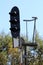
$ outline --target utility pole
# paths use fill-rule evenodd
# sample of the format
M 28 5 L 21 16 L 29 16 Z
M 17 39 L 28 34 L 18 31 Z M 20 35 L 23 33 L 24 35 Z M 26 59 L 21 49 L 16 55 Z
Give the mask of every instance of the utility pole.
M 36 17 L 32 17 L 34 21 L 34 25 L 33 34 L 33 41 L 35 44 L 35 40 L 36 32 L 36 19 L 39 19 Z
M 28 36 L 27 25 L 27 20 L 22 20 L 26 22 L 26 37 L 28 40 Z

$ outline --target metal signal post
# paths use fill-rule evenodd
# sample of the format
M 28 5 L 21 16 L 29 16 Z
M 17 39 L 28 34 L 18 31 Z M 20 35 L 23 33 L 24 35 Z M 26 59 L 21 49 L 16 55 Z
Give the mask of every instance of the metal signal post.
M 18 48 L 19 50 L 18 51 L 20 50 L 21 51 L 21 56 L 20 55 L 21 59 L 19 60 L 21 60 L 20 64 L 22 64 L 22 50 L 21 50 L 19 48 L 20 42 L 20 22 L 19 11 L 18 6 L 17 8 L 16 6 L 12 8 L 10 14 L 9 12 L 10 16 L 10 22 L 11 28 L 10 28 L 12 36 L 13 48 Z M 13 59 L 14 61 L 14 58 Z
M 35 38 L 36 30 L 36 19 L 39 19 L 36 17 L 31 17 L 34 19 L 28 20 L 24 20 L 26 19 L 22 20 L 26 22 L 26 37 L 28 40 L 28 34 L 27 23 L 28 22 L 34 21 L 34 25 L 33 36 L 33 40 L 31 41 L 35 42 Z
M 29 46 L 33 47 L 31 46 L 36 47 L 37 47 L 37 42 L 36 44 L 35 40 L 36 28 L 36 21 L 37 17 L 31 17 L 34 19 L 30 20 L 22 20 L 26 22 L 26 36 L 28 40 L 28 34 L 27 23 L 28 22 L 34 21 L 34 27 L 33 34 L 33 38 L 32 43 L 28 43 L 30 44 L 27 43 L 22 45 L 25 47 L 25 57 L 26 55 L 26 47 Z M 25 59 L 25 65 L 27 65 L 26 60 L 26 56 Z

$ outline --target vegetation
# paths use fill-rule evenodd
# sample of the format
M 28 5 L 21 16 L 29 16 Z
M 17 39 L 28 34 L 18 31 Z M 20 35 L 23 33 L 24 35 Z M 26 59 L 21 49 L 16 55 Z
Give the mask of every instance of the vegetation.
M 11 65 L 19 65 L 20 61 L 20 57 L 19 59 L 20 53 L 18 48 L 13 48 L 12 43 L 12 39 L 10 35 L 8 34 L 6 35 L 5 33 L 1 33 L 0 36 L 0 65 L 7 65 L 8 62 L 11 62 Z M 37 49 L 33 50 L 36 52 L 36 56 L 35 57 L 35 53 L 33 57 L 30 49 L 28 52 L 27 51 L 29 58 L 27 58 L 27 64 L 30 65 L 43 65 L 43 38 L 42 40 L 38 34 L 37 32 L 36 37 L 35 39 L 37 43 L 38 44 Z M 30 60 L 29 61 L 29 59 L 30 59 Z

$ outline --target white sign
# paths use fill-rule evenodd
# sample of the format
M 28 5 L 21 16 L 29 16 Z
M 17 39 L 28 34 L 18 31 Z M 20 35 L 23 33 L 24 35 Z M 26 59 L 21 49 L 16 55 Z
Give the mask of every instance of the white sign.
M 19 47 L 19 39 L 17 38 L 13 38 L 14 46 L 15 47 Z

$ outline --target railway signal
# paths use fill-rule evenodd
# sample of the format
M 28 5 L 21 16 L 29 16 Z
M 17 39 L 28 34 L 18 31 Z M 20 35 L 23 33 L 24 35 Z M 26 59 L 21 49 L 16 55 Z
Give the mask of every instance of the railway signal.
M 20 22 L 19 11 L 18 7 L 14 6 L 11 10 L 9 14 L 10 14 L 10 28 L 12 36 L 13 48 L 15 47 L 19 47 L 19 43 L 20 31 Z
M 19 15 L 19 11 L 18 6 L 17 8 L 16 6 L 12 8 L 10 14 L 9 12 L 10 16 L 10 20 L 11 28 L 10 27 L 11 33 L 13 38 L 15 38 L 19 37 L 20 31 L 20 20 Z

